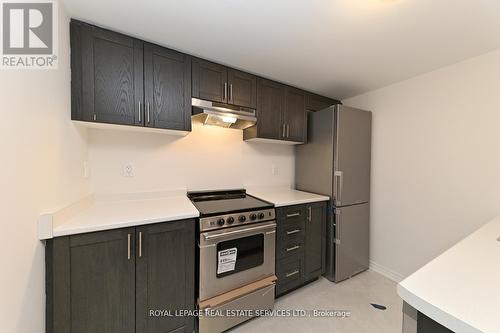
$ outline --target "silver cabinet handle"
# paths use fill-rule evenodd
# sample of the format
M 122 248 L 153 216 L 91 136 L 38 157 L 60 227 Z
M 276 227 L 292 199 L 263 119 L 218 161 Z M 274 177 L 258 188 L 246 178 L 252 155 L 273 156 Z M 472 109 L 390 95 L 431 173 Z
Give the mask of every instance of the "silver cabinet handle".
M 293 217 L 300 216 L 300 214 L 298 211 L 297 213 L 287 214 L 286 217 L 289 218 Z
M 289 138 L 289 124 L 287 124 L 286 127 L 286 137 Z
M 230 98 L 230 102 L 233 102 L 233 86 L 231 83 L 229 86 L 229 91 L 230 95 L 229 100 Z
M 141 122 L 141 101 L 139 101 L 138 104 L 138 121 Z
M 299 249 L 300 247 L 301 246 L 297 245 L 290 248 L 287 248 L 286 251 L 287 252 L 293 251 Z
M 224 83 L 223 92 L 223 101 L 227 101 L 227 82 Z
M 285 234 L 290 235 L 298 233 L 302 230 L 299 229 L 295 229 L 295 230 L 285 232 L 287 233 Z
M 295 271 L 288 273 L 285 274 L 286 278 L 288 278 L 295 275 L 299 273 L 299 270 L 295 270 Z
M 142 257 L 142 232 L 139 232 L 139 258 Z
M 131 258 L 131 236 L 130 232 L 127 236 L 127 259 L 130 260 Z
M 308 221 L 311 222 L 312 220 L 312 208 L 310 205 L 308 208 Z
M 286 138 L 286 125 L 284 124 L 282 125 L 283 129 L 282 137 L 285 138 Z
M 147 120 L 146 118 L 148 125 L 150 122 L 150 104 L 148 101 L 146 104 L 146 114 Z
M 341 171 L 335 171 L 333 176 L 337 178 L 337 182 L 335 187 L 337 191 L 335 194 L 335 200 L 337 205 L 340 205 L 342 201 L 343 180 L 343 172 Z

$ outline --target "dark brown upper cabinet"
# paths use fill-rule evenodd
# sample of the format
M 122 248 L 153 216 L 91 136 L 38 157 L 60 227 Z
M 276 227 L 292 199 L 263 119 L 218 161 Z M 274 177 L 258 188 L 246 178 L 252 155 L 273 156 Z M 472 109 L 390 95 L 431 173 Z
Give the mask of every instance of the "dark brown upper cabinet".
M 148 44 L 140 40 L 78 21 L 72 20 L 70 24 L 71 46 L 72 119 L 81 121 L 125 125 L 145 126 L 166 129 L 190 131 L 191 127 L 190 117 L 191 109 L 191 72 L 190 56 L 154 45 Z
M 128 125 L 134 125 L 140 123 L 139 115 L 140 105 L 143 101 L 143 43 L 133 38 L 78 22 L 71 21 L 71 35 L 72 111 L 72 119 L 77 120 Z
M 142 41 L 138 39 L 104 29 L 76 20 L 71 20 L 70 26 L 71 48 L 71 73 L 72 119 L 88 123 L 103 123 L 182 131 L 191 131 L 192 97 L 244 108 L 257 109 L 257 125 L 244 130 L 244 140 L 260 139 L 284 141 L 292 143 L 305 143 L 307 138 L 306 111 L 317 111 L 341 102 L 336 100 L 298 89 L 241 71 Z
M 301 90 L 291 87 L 287 87 L 286 92 L 286 105 L 284 115 L 284 119 L 285 135 L 284 139 L 288 141 L 301 142 L 306 142 L 306 122 L 305 99 L 305 92 Z
M 339 104 L 340 104 L 340 101 L 319 95 L 311 93 L 307 93 L 306 96 L 306 109 L 310 111 L 318 111 L 326 108 L 332 105 Z
M 243 107 L 256 108 L 256 76 L 201 59 L 194 59 L 192 67 L 192 96 L 196 98 L 217 102 L 230 104 Z
M 257 80 L 256 76 L 251 74 L 233 69 L 228 69 L 228 103 L 239 106 L 246 107 L 254 109 L 257 107 L 257 92 L 256 94 L 257 86 Z
M 305 92 L 301 90 L 273 81 L 259 78 L 257 81 L 257 125 L 244 130 L 244 139 L 249 140 L 270 139 L 300 143 L 305 142 L 306 138 Z
M 280 140 L 284 138 L 283 115 L 285 108 L 286 100 L 285 96 L 287 87 L 280 83 L 265 79 L 259 78 L 257 80 L 257 124 L 244 130 L 244 140 L 257 139 L 263 139 Z
M 184 130 L 191 131 L 191 57 L 184 54 L 151 44 L 145 44 L 144 49 L 144 74 L 145 96 L 145 126 L 165 129 Z
M 227 68 L 221 65 L 200 59 L 193 59 L 192 66 L 192 96 L 196 98 L 223 103 L 227 103 Z

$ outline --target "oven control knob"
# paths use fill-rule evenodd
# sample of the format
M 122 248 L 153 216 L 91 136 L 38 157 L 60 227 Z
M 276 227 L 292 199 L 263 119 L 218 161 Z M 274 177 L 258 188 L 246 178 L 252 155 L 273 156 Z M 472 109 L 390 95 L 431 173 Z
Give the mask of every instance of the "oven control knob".
M 246 220 L 246 216 L 244 215 L 240 215 L 238 219 L 240 223 L 241 222 L 245 222 Z
M 221 218 L 217 220 L 217 224 L 220 226 L 223 226 L 225 224 L 225 220 L 222 218 Z
M 263 219 L 265 216 L 266 215 L 262 212 L 261 211 L 258 215 L 259 220 L 260 219 Z
M 228 217 L 226 222 L 228 223 L 226 224 L 233 224 L 234 223 L 234 219 L 231 215 L 230 217 Z
M 253 213 L 250 215 L 250 220 L 252 220 L 252 221 L 257 219 L 257 214 Z

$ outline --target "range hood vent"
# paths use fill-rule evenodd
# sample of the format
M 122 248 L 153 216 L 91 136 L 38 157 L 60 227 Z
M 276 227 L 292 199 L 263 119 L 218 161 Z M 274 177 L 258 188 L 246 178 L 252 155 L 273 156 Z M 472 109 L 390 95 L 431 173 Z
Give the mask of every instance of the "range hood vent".
M 192 98 L 192 118 L 193 122 L 208 125 L 213 125 L 227 128 L 238 129 L 244 129 L 255 125 L 257 120 L 256 115 L 256 110 L 248 108 L 241 107 L 220 103 L 202 100 L 196 98 Z

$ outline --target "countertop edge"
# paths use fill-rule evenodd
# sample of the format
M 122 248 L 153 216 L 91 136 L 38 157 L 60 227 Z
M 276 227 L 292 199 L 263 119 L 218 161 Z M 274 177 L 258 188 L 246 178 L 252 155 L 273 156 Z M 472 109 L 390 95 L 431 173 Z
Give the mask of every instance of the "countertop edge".
M 328 201 L 330 200 L 330 197 L 323 195 L 318 194 L 290 188 L 279 187 L 275 189 L 273 188 L 267 187 L 262 189 L 254 188 L 247 190 L 248 194 L 273 204 L 277 208 L 281 207 L 304 204 L 317 202 Z M 293 196 L 304 196 L 301 198 L 293 198 Z
M 84 227 L 86 226 L 72 228 L 67 230 L 57 231 L 57 229 L 53 231 L 53 236 L 52 238 L 64 236 L 74 235 L 93 232 L 102 231 L 125 228 L 137 226 L 178 221 L 195 218 L 199 217 L 199 213 L 185 214 L 173 216 L 165 217 L 161 218 L 161 217 L 144 220 L 139 220 L 123 222 L 119 222 L 105 225 L 89 227 Z
M 186 196 L 186 189 L 184 188 L 144 192 L 119 193 L 115 194 L 89 194 L 74 202 L 66 206 L 50 212 L 40 213 L 37 225 L 38 230 L 37 235 L 39 240 L 42 241 L 62 236 L 114 229 L 180 220 L 199 217 L 199 213 Z M 137 216 L 127 219 L 127 218 L 115 221 L 111 220 L 100 225 L 84 225 L 66 226 L 67 222 L 75 216 L 97 204 L 128 203 L 126 202 L 157 200 L 173 198 L 178 198 L 183 197 L 189 203 L 190 209 L 181 209 L 179 215 L 174 214 L 165 216 L 155 217 L 146 217 Z
M 326 201 L 331 200 L 328 198 L 310 198 L 312 199 L 307 199 L 292 201 L 286 202 L 274 203 L 275 207 L 283 207 L 293 205 L 297 205 L 311 203 Z
M 397 293 L 403 300 L 418 311 L 451 330 L 455 332 L 472 333 L 486 333 L 471 326 L 463 321 L 444 311 L 414 294 L 406 288 L 405 288 L 401 282 L 397 286 Z

